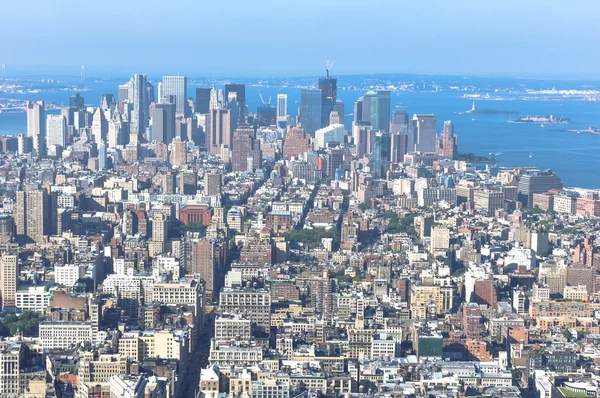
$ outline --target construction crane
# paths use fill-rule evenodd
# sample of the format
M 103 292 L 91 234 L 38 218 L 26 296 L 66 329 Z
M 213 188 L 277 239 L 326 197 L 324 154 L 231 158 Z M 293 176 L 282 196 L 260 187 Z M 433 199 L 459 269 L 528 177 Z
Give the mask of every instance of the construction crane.
M 265 101 L 261 93 L 260 92 L 259 90 L 258 93 L 260 97 L 261 101 L 264 107 L 265 106 L 270 106 L 271 98 L 273 97 L 269 97 L 269 98 L 268 102 Z
M 326 61 L 326 77 L 329 77 L 330 75 L 330 71 L 332 68 L 335 62 L 335 59 L 330 63 L 328 59 Z

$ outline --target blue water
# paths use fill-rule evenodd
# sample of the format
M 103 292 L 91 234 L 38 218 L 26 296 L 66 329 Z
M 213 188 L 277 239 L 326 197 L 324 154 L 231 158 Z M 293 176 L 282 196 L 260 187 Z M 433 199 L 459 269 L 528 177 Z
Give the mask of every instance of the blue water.
M 584 102 L 571 99 L 543 100 L 492 100 L 475 101 L 479 109 L 487 108 L 517 111 L 518 115 L 483 114 L 471 115 L 460 115 L 456 113 L 471 109 L 472 99 L 461 98 L 462 92 L 392 92 L 392 109 L 402 107 L 411 115 L 415 113 L 434 113 L 438 122 L 438 130 L 442 129 L 444 120 L 453 120 L 458 137 L 459 151 L 488 156 L 490 152 L 495 153 L 499 166 L 531 165 L 540 168 L 550 168 L 560 175 L 565 185 L 600 189 L 600 135 L 568 133 L 568 129 L 585 129 L 591 126 L 600 127 L 600 102 Z M 265 100 L 271 97 L 271 104 L 275 106 L 277 93 L 288 93 L 288 113 L 296 116 L 300 98 L 300 88 L 270 87 L 247 85 L 246 101 L 250 110 L 254 112 L 260 103 L 259 90 Z M 86 82 L 87 91 L 82 92 L 87 104 L 97 104 L 102 93 L 117 94 L 118 85 L 128 78 Z M 508 123 L 508 120 L 527 115 L 547 115 L 551 114 L 570 118 L 572 123 L 565 125 L 550 125 L 520 124 Z M 0 114 L 0 134 L 18 134 L 26 129 L 26 114 Z M 11 98 L 52 101 L 58 104 L 66 104 L 73 91 L 53 91 L 33 94 L 1 94 Z M 364 92 L 353 90 L 338 90 L 338 98 L 345 103 L 347 126 L 350 127 L 354 101 Z M 189 85 L 188 95 L 195 96 L 194 85 Z M 567 89 L 575 86 L 568 83 L 562 83 Z

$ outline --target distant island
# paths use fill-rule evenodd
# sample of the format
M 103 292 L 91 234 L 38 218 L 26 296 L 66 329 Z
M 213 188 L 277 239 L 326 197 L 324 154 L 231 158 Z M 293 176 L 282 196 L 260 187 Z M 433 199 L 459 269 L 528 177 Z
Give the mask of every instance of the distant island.
M 549 116 L 527 116 L 519 118 L 510 122 L 515 123 L 525 123 L 542 124 L 540 125 L 547 124 L 566 124 L 570 123 L 570 119 L 565 117 L 551 115 Z
M 475 102 L 472 103 L 472 108 L 469 110 L 462 112 L 457 113 L 460 114 L 484 114 L 482 115 L 489 114 L 516 114 L 520 113 L 516 111 L 497 109 L 477 109 L 475 105 Z
M 459 153 L 454 160 L 465 161 L 472 163 L 495 163 L 496 161 L 495 157 L 493 154 L 491 158 L 489 158 L 484 156 L 480 156 L 476 155 L 473 153 Z

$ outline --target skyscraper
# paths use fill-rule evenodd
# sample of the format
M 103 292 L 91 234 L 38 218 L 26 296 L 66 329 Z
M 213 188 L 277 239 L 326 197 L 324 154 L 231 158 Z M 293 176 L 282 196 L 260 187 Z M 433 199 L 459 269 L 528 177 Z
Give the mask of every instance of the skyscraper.
M 104 114 L 104 113 L 99 106 L 95 112 L 93 117 L 92 124 L 92 138 L 94 142 L 99 143 L 103 140 L 105 140 L 107 136 L 108 130 L 108 123 Z
M 52 200 L 52 195 L 48 195 L 45 190 L 29 190 L 25 191 L 17 191 L 16 196 L 15 223 L 16 227 L 17 239 L 24 243 L 29 243 L 34 242 L 39 244 L 44 242 L 44 236 L 52 234 L 52 216 L 56 217 L 56 202 Z
M 105 170 L 107 167 L 107 150 L 106 143 L 104 139 L 97 143 L 98 153 L 98 169 L 101 170 Z
M 113 148 L 119 145 L 127 145 L 129 136 L 127 126 L 128 128 L 128 123 L 124 122 L 118 107 L 117 108 L 111 119 L 108 123 L 107 144 L 109 148 Z
M 66 133 L 67 127 L 66 118 L 61 115 L 48 115 L 47 117 L 46 124 L 47 128 L 46 145 L 47 148 L 53 145 L 57 145 L 63 148 L 66 146 Z
M 33 144 L 33 148 L 37 153 L 39 155 L 45 155 L 46 128 L 45 105 L 43 101 L 32 102 L 28 100 L 27 105 L 27 134 L 32 140 Z
M 81 93 L 76 93 L 70 97 L 69 100 L 69 106 L 70 108 L 74 108 L 78 110 L 82 110 L 85 108 L 84 97 L 79 94 Z
M 388 167 L 390 160 L 390 149 L 391 145 L 390 140 L 390 134 L 383 132 L 377 132 L 374 138 L 373 149 L 371 159 L 372 174 L 374 178 L 383 178 Z
M 385 131 L 388 132 L 390 127 L 390 90 L 378 90 L 377 93 L 377 101 L 378 117 L 377 130 Z
M 415 114 L 409 129 L 408 146 L 408 152 L 416 151 L 419 152 L 436 152 L 436 142 L 437 138 L 436 125 L 436 120 L 434 114 Z
M 196 92 L 195 113 L 206 114 L 209 112 L 210 98 L 211 88 L 196 88 Z
M 321 127 L 327 126 L 329 123 L 329 118 L 330 112 L 334 110 L 336 105 L 337 99 L 337 78 L 329 76 L 329 72 L 327 70 L 327 76 L 319 78 L 319 88 L 321 91 Z
M 445 121 L 441 139 L 441 154 L 448 157 L 453 160 L 457 154 L 457 138 L 454 132 L 454 124 L 450 121 Z
M 408 135 L 409 117 L 406 111 L 399 109 L 394 112 L 390 126 L 390 130 L 391 134 L 390 139 L 391 146 L 390 161 L 393 163 L 399 163 L 403 162 L 404 156 L 408 150 Z
M 133 105 L 133 109 L 131 117 L 131 121 L 130 130 L 132 134 L 143 135 L 148 124 L 149 115 L 148 114 L 149 110 L 147 101 L 146 80 L 146 75 L 134 74 L 131 79 L 131 90 L 128 97 L 132 100 Z
M 397 109 L 394 113 L 392 117 L 391 126 L 390 132 L 395 133 L 402 132 L 406 134 L 408 131 L 409 117 L 406 111 L 401 109 Z
M 235 93 L 238 109 L 238 119 L 236 125 L 245 123 L 246 112 L 246 108 L 245 95 L 246 93 L 244 84 L 235 84 L 229 83 L 225 85 L 225 89 L 224 100 L 228 103 L 229 101 L 230 93 Z
M 280 127 L 285 127 L 287 120 L 287 94 L 278 94 L 277 97 L 277 125 Z
M 155 104 L 152 113 L 152 140 L 156 142 L 160 142 L 168 144 L 172 141 L 175 136 L 175 126 L 176 120 L 175 116 L 176 110 L 176 105 L 173 103 L 162 103 L 160 104 Z
M 224 146 L 230 148 L 233 140 L 233 135 L 231 129 L 230 111 L 223 109 L 210 109 L 206 123 L 206 146 L 211 155 L 221 155 L 221 150 Z
M 162 95 L 164 99 L 169 96 L 173 96 L 175 99 L 175 107 L 176 113 L 181 114 L 187 117 L 189 112 L 187 110 L 187 78 L 184 76 L 164 76 L 162 82 Z M 159 98 L 159 102 L 161 102 L 162 98 Z
M 248 171 L 249 158 L 252 158 L 252 170 L 260 167 L 261 159 L 260 141 L 255 138 L 255 132 L 253 127 L 239 127 L 234 133 L 234 138 L 232 154 L 232 172 Z
M 11 254 L 5 254 L 0 257 L 0 294 L 2 309 L 14 307 L 16 306 L 16 293 L 18 269 L 18 256 Z
M 299 127 L 291 127 L 288 131 L 285 137 L 285 140 L 283 148 L 283 155 L 287 158 L 298 157 L 302 155 L 311 150 L 311 142 L 310 137 L 306 135 L 303 129 Z
M 322 93 L 320 89 L 301 89 L 301 104 L 299 116 L 300 125 L 306 133 L 313 137 L 316 131 L 321 127 Z

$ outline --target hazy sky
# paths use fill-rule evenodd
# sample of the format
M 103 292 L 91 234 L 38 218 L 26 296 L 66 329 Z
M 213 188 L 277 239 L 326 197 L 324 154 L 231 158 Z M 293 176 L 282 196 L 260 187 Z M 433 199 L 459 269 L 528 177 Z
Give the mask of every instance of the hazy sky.
M 183 73 L 191 76 L 214 75 L 315 75 L 323 73 L 325 58 L 336 59 L 335 74 L 370 73 L 395 73 L 563 76 L 596 76 L 600 68 L 600 25 L 597 21 L 600 10 L 600 0 L 312 0 L 160 0 L 56 0 L 3 0 L 0 9 L 0 23 L 3 33 L 0 39 L 0 63 L 7 63 L 7 68 L 53 70 L 60 68 L 77 70 L 84 63 L 89 76 L 97 72 Z

